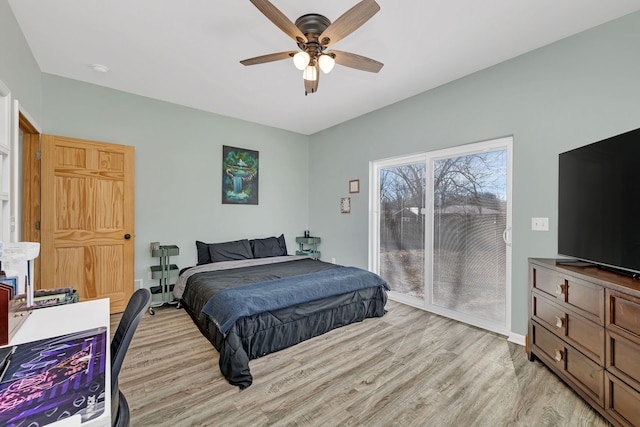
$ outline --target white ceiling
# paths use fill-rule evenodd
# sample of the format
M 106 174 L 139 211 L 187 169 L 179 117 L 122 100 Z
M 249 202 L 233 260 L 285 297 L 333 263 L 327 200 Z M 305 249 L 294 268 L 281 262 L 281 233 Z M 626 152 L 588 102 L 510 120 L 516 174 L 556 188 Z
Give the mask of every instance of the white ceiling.
M 378 75 L 336 65 L 330 74 L 321 76 L 317 93 L 305 97 L 302 76 L 289 60 L 245 67 L 238 62 L 250 57 L 296 49 L 295 43 L 246 0 L 9 0 L 10 5 L 42 72 L 61 76 L 304 134 L 311 134 L 430 89 L 592 27 L 640 9 L 639 0 L 377 0 L 382 9 L 359 29 L 331 47 L 373 58 L 385 64 Z M 270 0 L 292 21 L 306 13 L 321 13 L 333 21 L 359 0 Z M 103 64 L 111 70 L 105 74 L 94 71 L 89 65 L 94 63 Z

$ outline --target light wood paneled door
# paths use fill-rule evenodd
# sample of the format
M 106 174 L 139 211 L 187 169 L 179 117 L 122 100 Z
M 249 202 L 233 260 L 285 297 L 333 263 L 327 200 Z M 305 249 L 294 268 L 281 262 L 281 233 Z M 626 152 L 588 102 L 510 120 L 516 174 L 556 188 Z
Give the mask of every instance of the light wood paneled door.
M 20 114 L 19 119 L 19 128 L 22 132 L 22 193 L 21 232 L 20 240 L 31 242 L 40 242 L 40 198 L 41 194 L 40 187 L 41 182 L 40 171 L 40 134 L 36 128 L 31 124 L 27 118 Z M 34 260 L 34 275 L 33 277 L 35 289 L 42 289 L 40 282 L 40 256 Z
M 134 271 L 134 147 L 42 134 L 41 256 L 40 254 L 42 286 L 46 288 L 69 287 L 77 288 L 82 301 L 110 297 L 112 314 L 123 311 L 133 291 Z

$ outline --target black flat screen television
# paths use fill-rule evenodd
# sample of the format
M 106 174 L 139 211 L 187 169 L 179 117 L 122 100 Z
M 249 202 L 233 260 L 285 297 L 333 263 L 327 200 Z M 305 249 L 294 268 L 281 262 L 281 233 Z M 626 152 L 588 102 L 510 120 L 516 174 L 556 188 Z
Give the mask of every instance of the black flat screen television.
M 562 255 L 635 275 L 640 275 L 640 129 L 638 129 L 559 154 L 558 246 L 558 253 Z

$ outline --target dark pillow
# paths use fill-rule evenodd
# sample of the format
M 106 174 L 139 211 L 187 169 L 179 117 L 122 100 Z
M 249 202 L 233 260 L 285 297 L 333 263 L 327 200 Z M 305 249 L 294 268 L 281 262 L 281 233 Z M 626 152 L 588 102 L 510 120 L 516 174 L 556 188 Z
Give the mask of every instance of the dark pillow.
M 274 237 L 259 239 L 254 239 L 250 241 L 252 251 L 254 258 L 260 258 L 280 256 L 287 255 L 287 250 L 284 236 L 282 233 L 278 238 Z
M 286 256 L 288 255 L 287 248 L 287 247 L 284 234 L 282 234 L 278 237 L 278 241 L 280 245 L 282 252 L 282 254 L 280 255 Z
M 236 260 L 249 259 L 254 258 L 249 241 L 246 239 L 236 241 L 212 244 L 208 244 L 211 262 L 216 262 Z
M 211 262 L 211 258 L 209 252 L 209 246 L 210 244 L 199 241 L 196 241 L 197 251 L 197 265 L 206 264 Z

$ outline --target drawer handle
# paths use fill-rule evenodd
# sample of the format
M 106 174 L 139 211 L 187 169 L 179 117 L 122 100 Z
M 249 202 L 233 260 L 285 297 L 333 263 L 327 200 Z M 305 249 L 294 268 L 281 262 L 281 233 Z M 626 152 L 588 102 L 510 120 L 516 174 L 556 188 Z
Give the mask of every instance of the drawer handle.
M 562 318 L 558 316 L 556 316 L 556 327 L 558 328 L 562 328 L 564 325 L 564 318 Z
M 558 362 L 562 361 L 563 359 L 563 352 L 560 350 L 555 349 L 555 355 L 554 359 Z
M 561 295 L 565 293 L 566 285 L 567 284 L 561 283 L 563 284 L 558 284 L 556 287 L 556 293 L 557 295 Z

